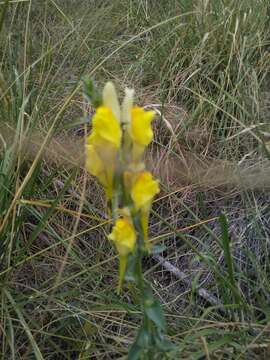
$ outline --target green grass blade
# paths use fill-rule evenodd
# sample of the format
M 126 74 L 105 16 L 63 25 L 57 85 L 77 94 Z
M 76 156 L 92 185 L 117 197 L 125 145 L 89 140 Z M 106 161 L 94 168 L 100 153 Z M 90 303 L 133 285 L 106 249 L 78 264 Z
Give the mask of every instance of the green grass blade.
M 40 350 L 34 338 L 30 329 L 27 324 L 21 311 L 17 305 L 15 301 L 9 291 L 5 289 L 3 289 L 4 292 L 6 296 L 10 302 L 19 319 L 22 326 L 27 335 L 32 347 L 35 354 L 37 360 L 42 360 L 44 359 Z

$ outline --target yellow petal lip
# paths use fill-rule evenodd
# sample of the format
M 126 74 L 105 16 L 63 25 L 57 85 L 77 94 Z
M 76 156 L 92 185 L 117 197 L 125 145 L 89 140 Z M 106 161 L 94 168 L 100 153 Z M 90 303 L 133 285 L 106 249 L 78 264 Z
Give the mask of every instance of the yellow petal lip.
M 131 120 L 130 135 L 134 142 L 142 146 L 146 146 L 149 145 L 153 138 L 153 132 L 151 124 L 153 120 L 155 115 L 155 111 L 145 111 L 143 108 L 139 107 L 133 107 L 132 111 L 131 112 Z
M 136 209 L 139 210 L 146 207 L 146 208 L 150 207 L 154 197 L 160 191 L 158 181 L 154 180 L 151 173 L 147 171 L 144 171 L 138 176 L 133 185 L 131 191 L 131 196 L 134 203 Z
M 91 144 L 85 144 L 86 160 L 86 168 L 88 172 L 92 175 L 97 177 L 100 182 L 103 186 L 105 190 L 107 198 L 112 199 L 113 185 L 114 163 L 116 155 L 116 151 L 115 148 L 108 149 L 100 154 L 99 148 Z
M 98 176 L 102 173 L 104 169 L 102 161 L 100 158 L 93 145 L 86 144 L 85 146 L 86 156 L 86 167 L 90 174 L 91 174 L 94 176 Z
M 115 116 L 110 108 L 104 106 L 100 106 L 93 117 L 92 122 L 93 127 L 92 132 L 88 138 L 87 141 L 88 144 L 99 145 L 105 145 L 106 147 L 106 142 L 113 144 L 116 148 L 120 147 L 122 135 L 122 131 L 119 123 Z
M 135 246 L 136 240 L 136 233 L 134 228 L 133 225 L 129 219 L 125 218 L 119 218 L 116 222 L 111 233 L 108 237 L 108 238 L 114 242 L 118 252 L 120 256 L 126 256 L 132 252 L 133 252 Z

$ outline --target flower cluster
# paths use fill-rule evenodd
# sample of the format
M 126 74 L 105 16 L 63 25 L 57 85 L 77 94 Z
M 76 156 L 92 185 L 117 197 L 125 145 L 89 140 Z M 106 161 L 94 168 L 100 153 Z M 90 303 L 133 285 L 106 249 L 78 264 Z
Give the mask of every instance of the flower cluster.
M 148 222 L 153 198 L 159 191 L 159 185 L 150 172 L 146 170 L 143 158 L 144 150 L 151 142 L 153 138 L 152 122 L 155 114 L 153 111 L 146 111 L 141 107 L 133 106 L 134 91 L 126 88 L 124 100 L 120 106 L 114 85 L 109 81 L 103 89 L 101 105 L 97 107 L 96 111 L 92 119 L 92 130 L 86 141 L 86 167 L 90 174 L 96 176 L 104 188 L 114 219 L 114 224 L 111 234 L 107 237 L 114 243 L 119 254 L 120 264 L 120 287 L 126 272 L 127 262 L 129 256 L 135 253 L 139 246 L 149 252 L 151 247 L 148 238 Z M 143 238 L 140 244 L 139 238 Z

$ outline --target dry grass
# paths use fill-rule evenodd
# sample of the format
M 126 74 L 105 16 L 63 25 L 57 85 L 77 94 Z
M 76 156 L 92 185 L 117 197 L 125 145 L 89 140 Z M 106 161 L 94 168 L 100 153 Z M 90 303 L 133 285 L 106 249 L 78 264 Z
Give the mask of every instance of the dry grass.
M 126 85 L 135 87 L 140 104 L 156 110 L 155 142 L 147 155 L 147 161 L 161 180 L 162 192 L 155 202 L 150 227 L 152 242 L 167 246 L 160 255 L 170 266 L 156 257 L 146 259 L 144 269 L 156 294 L 163 301 L 168 323 L 169 336 L 177 345 L 177 350 L 168 358 L 197 359 L 267 359 L 269 355 L 269 302 L 270 298 L 269 265 L 269 121 L 269 29 L 268 4 L 266 0 L 224 1 L 126 1 L 82 2 L 49 0 L 42 2 L 10 2 L 0 34 L 0 225 L 0 257 L 1 307 L 0 318 L 1 356 L 5 359 L 75 359 L 101 359 L 124 358 L 139 322 L 138 291 L 131 284 L 120 297 L 116 295 L 117 261 L 114 251 L 106 239 L 110 227 L 103 195 L 98 184 L 84 172 L 82 147 L 91 112 L 82 96 L 80 79 L 83 74 L 93 75 L 100 86 L 108 79 L 115 80 L 121 92 Z M 217 301 L 216 305 L 199 294 L 203 288 Z M 221 225 L 220 213 L 226 214 L 229 236 Z M 185 274 L 187 280 L 182 280 L 172 271 L 173 267 Z M 233 279 L 229 276 L 230 260 L 233 264 Z M 37 158 L 43 142 L 45 147 Z

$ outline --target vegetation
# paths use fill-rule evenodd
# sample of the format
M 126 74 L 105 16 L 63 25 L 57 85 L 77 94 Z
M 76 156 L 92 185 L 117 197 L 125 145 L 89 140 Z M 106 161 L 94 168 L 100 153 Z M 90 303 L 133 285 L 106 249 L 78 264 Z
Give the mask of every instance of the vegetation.
M 173 359 L 266 359 L 270 358 L 269 331 L 270 308 L 269 205 L 270 154 L 269 105 L 270 36 L 269 31 L 270 14 L 268 0 L 159 0 L 90 1 L 58 0 L 5 0 L 0 2 L 0 286 L 1 295 L 0 316 L 0 354 L 3 359 L 101 359 L 126 358 L 128 349 L 140 325 L 139 289 L 131 283 L 124 283 L 121 294 L 117 295 L 118 261 L 115 251 L 107 237 L 111 230 L 111 219 L 106 214 L 106 201 L 99 183 L 85 172 L 83 150 L 85 136 L 89 131 L 93 110 L 83 94 L 82 79 L 85 75 L 92 77 L 100 89 L 110 79 L 116 84 L 121 94 L 127 86 L 136 89 L 137 103 L 156 112 L 155 139 L 146 156 L 151 171 L 159 178 L 161 191 L 154 202 L 150 222 L 150 240 L 163 251 L 143 261 L 143 271 L 156 297 L 161 301 L 167 324 L 168 340 L 177 346 L 166 357 Z

